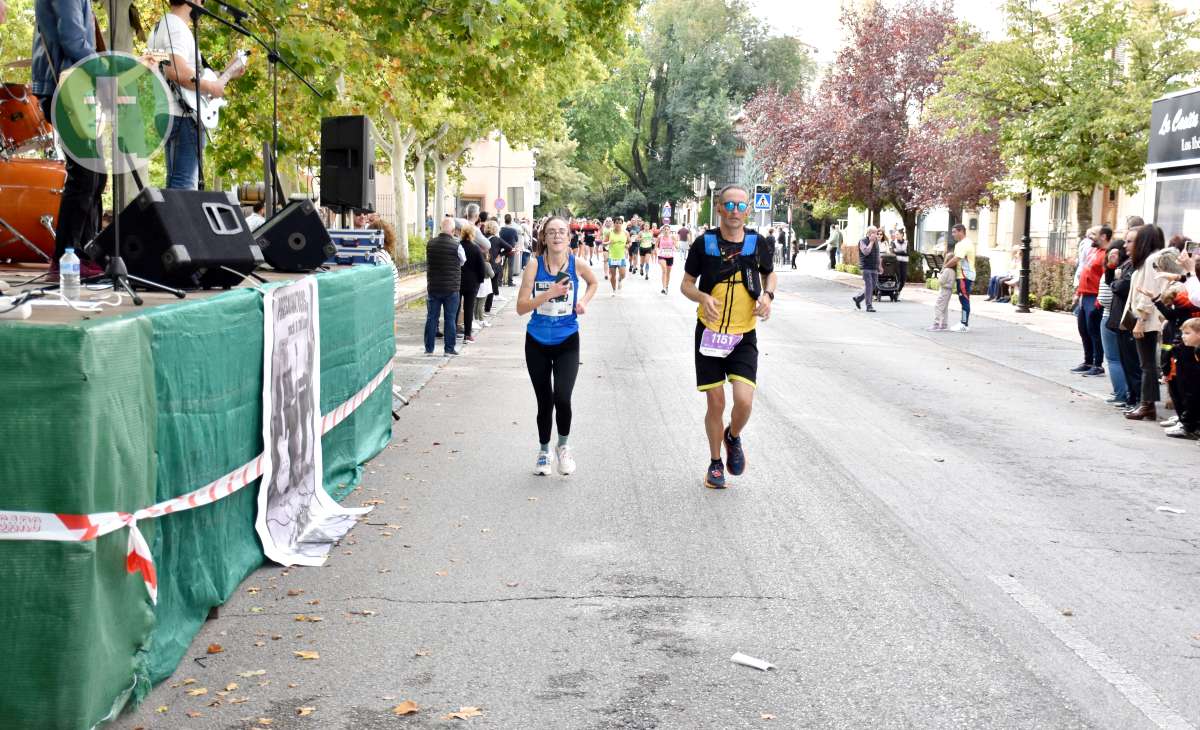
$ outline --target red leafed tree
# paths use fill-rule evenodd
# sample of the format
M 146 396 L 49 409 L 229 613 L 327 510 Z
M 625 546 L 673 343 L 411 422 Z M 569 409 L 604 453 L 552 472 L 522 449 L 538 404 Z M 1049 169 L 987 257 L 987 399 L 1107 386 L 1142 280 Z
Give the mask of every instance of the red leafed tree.
M 763 168 L 788 184 L 791 194 L 800 198 L 833 200 L 865 207 L 875 223 L 883 206 L 898 210 L 911 237 L 919 212 L 933 205 L 969 206 L 986 196 L 987 186 L 999 173 L 998 150 L 988 134 L 974 131 L 949 134 L 945 122 L 927 118 L 926 105 L 941 89 L 940 75 L 950 43 L 959 28 L 948 1 L 908 0 L 892 7 L 876 2 L 860 11 L 846 10 L 841 18 L 850 40 L 812 98 L 799 91 L 785 96 L 773 91 L 760 94 L 747 105 L 751 143 Z

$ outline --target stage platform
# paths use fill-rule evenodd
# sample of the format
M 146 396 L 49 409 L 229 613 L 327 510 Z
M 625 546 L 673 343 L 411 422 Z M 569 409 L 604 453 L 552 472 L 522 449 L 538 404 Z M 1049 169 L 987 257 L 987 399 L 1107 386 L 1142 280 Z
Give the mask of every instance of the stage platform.
M 0 411 L 5 417 L 5 436 L 0 442 L 0 510 L 78 514 L 131 512 L 197 489 L 252 459 L 262 451 L 263 298 L 252 282 L 230 291 L 190 292 L 183 301 L 160 293 L 144 293 L 145 307 L 123 306 L 85 314 L 63 307 L 37 307 L 31 320 L 0 320 Z M 254 526 L 257 482 L 213 504 L 137 523 L 151 548 L 158 575 L 158 604 L 152 604 L 140 575 L 126 572 L 127 529 L 84 542 L 0 541 L 0 621 L 8 637 L 6 661 L 0 672 L 0 717 L 6 727 L 91 728 L 171 674 L 212 607 L 221 605 L 264 559 Z M 354 266 L 318 274 L 320 333 L 320 407 L 325 414 L 348 400 L 391 362 L 394 352 L 393 272 L 386 267 Z M 363 464 L 387 445 L 391 430 L 390 376 L 357 410 L 323 437 L 324 485 L 335 498 L 343 499 L 358 482 Z M 44 271 L 44 267 L 25 266 L 0 269 L 6 291 Z M 266 274 L 273 283 L 296 277 Z

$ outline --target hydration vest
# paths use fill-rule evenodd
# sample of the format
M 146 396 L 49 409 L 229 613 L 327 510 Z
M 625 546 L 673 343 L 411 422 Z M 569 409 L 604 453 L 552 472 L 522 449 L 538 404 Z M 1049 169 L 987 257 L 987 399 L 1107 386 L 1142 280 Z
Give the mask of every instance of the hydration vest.
M 757 300 L 762 296 L 762 285 L 756 253 L 757 233 L 747 232 L 744 239 L 742 250 L 738 257 L 737 268 L 742 274 L 744 286 L 752 299 Z M 705 255 L 701 277 L 701 290 L 707 293 L 711 292 L 721 272 L 723 260 L 717 234 L 708 232 L 704 236 Z

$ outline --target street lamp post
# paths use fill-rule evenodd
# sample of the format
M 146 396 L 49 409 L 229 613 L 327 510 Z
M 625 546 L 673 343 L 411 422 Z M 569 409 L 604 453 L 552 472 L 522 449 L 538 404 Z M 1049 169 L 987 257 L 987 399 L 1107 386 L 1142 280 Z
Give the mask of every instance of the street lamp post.
M 1025 204 L 1022 241 L 1021 246 L 1021 266 L 1019 274 L 1018 313 L 1029 313 L 1029 284 L 1031 264 L 1031 215 L 1032 195 L 1031 188 L 1027 187 L 1025 195 Z
M 714 218 L 713 197 L 716 185 L 716 181 L 711 179 L 707 181 L 710 194 L 710 218 L 709 227 L 712 228 L 714 224 Z

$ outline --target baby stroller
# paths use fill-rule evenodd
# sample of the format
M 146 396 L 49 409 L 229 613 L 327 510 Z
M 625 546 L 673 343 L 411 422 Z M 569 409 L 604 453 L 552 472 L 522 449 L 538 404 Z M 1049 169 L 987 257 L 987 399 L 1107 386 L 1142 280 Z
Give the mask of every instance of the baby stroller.
M 895 256 L 890 254 L 883 254 L 881 258 L 882 266 L 882 272 L 879 276 L 878 285 L 875 290 L 875 301 L 881 301 L 884 296 L 890 297 L 892 302 L 897 302 L 901 286 L 899 278 L 897 260 Z

